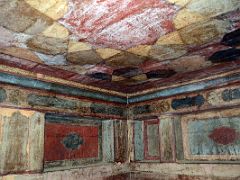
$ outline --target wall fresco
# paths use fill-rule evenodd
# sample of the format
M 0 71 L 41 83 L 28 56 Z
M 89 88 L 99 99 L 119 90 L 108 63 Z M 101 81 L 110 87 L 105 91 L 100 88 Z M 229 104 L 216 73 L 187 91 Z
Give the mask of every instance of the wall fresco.
M 148 121 L 144 121 L 144 156 L 145 160 L 160 160 L 160 143 L 159 138 L 160 140 L 159 131 L 159 121 L 157 120 L 146 120 Z
M 230 155 L 239 155 L 240 153 L 240 143 L 239 134 L 240 128 L 239 123 L 240 125 L 240 119 L 238 118 L 234 118 L 228 117 L 230 118 L 224 118 L 212 119 L 193 121 L 188 122 L 188 129 L 190 152 L 191 155 L 221 155 L 225 154 Z M 230 145 L 231 147 L 228 146 Z
M 219 160 L 230 161 L 235 161 L 240 160 L 240 126 L 239 109 L 225 109 L 220 112 L 210 111 L 202 113 L 195 115 L 186 115 L 181 118 L 181 124 L 176 124 L 176 128 L 180 128 L 182 132 L 182 135 L 176 132 L 176 136 L 181 136 L 182 138 L 183 147 L 182 152 L 184 152 L 184 159 L 189 161 L 202 160 L 215 161 Z M 177 147 L 179 152 L 182 148 Z
M 122 97 L 119 97 L 115 96 L 88 90 L 87 90 L 83 88 L 79 88 L 71 86 L 68 85 L 68 86 L 57 83 L 43 81 L 29 78 L 30 77 L 24 77 L 0 72 L 0 82 L 21 86 L 21 87 L 32 88 L 40 90 L 45 90 L 66 95 L 73 96 L 81 97 L 98 99 L 99 100 L 103 100 L 111 102 L 126 103 L 126 98 Z
M 135 121 L 134 124 L 134 134 L 133 138 L 134 148 L 134 159 L 135 161 L 139 161 L 144 160 L 144 143 L 143 126 L 143 121 Z
M 32 111 L 18 110 L 14 109 L 0 108 L 0 152 L 1 156 L 0 161 L 0 174 L 16 173 L 37 172 L 41 172 L 43 168 L 42 162 L 43 160 L 43 154 L 44 132 L 44 114 L 38 112 Z
M 134 161 L 144 161 L 149 160 L 160 161 L 160 135 L 159 124 L 159 120 L 155 119 L 148 119 L 150 120 L 138 121 L 134 121 L 133 129 L 133 133 L 134 153 Z
M 50 115 L 45 116 L 46 121 L 45 126 L 45 134 L 44 157 L 44 169 L 46 170 L 77 167 L 87 163 L 92 163 L 102 161 L 102 125 L 101 121 L 85 120 L 73 117 L 73 121 L 69 121 L 70 117 L 63 116 L 59 116 L 55 115 L 57 119 L 62 121 L 56 122 L 56 118 L 51 118 L 55 116 L 50 114 Z
M 133 114 L 139 114 L 150 113 L 150 105 L 144 105 L 142 106 L 137 106 L 133 108 Z
M 159 117 L 160 121 L 160 127 L 159 125 L 160 131 L 159 139 L 160 141 L 160 149 L 161 155 L 160 153 L 161 161 L 162 162 L 175 162 L 176 155 L 175 154 L 175 139 L 174 130 L 174 126 L 173 122 L 176 117 L 170 116 L 161 116 Z
M 128 130 L 127 121 L 114 121 L 114 160 L 115 162 L 119 162 L 124 163 L 128 161 L 128 154 L 127 150 L 128 146 Z
M 82 100 L 77 98 L 60 95 L 56 95 L 55 93 L 45 92 L 41 92 L 22 88 L 18 88 L 14 86 L 7 86 L 1 85 L 0 94 L 0 99 L 2 96 L 2 102 L 0 101 L 1 105 L 5 105 L 13 107 L 19 107 L 23 108 L 40 110 L 50 112 L 57 112 L 62 113 L 67 112 L 71 114 L 88 115 L 100 117 L 104 118 L 105 117 L 126 118 L 126 108 L 112 104 L 106 103 L 96 102 L 86 99 Z
M 240 88 L 235 88 L 237 89 L 227 89 L 222 92 L 222 99 L 225 101 L 230 101 L 240 99 Z
M 130 105 L 129 116 L 135 119 L 140 118 L 151 116 L 157 116 L 166 114 L 171 113 L 186 113 L 197 112 L 214 108 L 218 108 L 234 106 L 238 106 L 240 103 L 240 94 L 239 85 L 238 84 L 234 85 L 230 85 L 227 87 L 217 88 L 219 89 L 208 90 L 176 96 L 171 97 L 163 99 L 149 101 L 145 103 L 138 103 L 134 105 Z M 148 107 L 143 111 L 143 107 Z M 139 109 L 139 111 L 135 111 Z
M 199 95 L 198 96 L 192 97 L 188 97 L 181 99 L 174 99 L 173 98 L 172 103 L 171 105 L 174 110 L 181 109 L 183 108 L 195 106 L 200 107 L 204 104 L 204 100 L 205 101 L 203 96 Z
M 228 84 L 226 83 L 235 82 L 239 80 L 240 80 L 240 75 L 237 73 L 233 74 L 229 74 L 223 77 L 218 77 L 213 79 L 200 81 L 201 82 L 192 82 L 194 83 L 180 85 L 176 87 L 169 87 L 148 93 L 147 93 L 140 95 L 133 95 L 129 97 L 128 101 L 130 104 L 133 103 L 139 103 L 145 101 L 153 100 L 157 98 L 167 98 L 173 96 L 179 96 L 184 93 L 184 94 L 196 92 L 201 91 L 203 91 L 209 88 L 221 86 Z
M 222 44 L 235 47 L 236 45 L 237 47 L 240 43 L 239 36 L 240 38 L 240 29 L 238 29 L 234 31 L 226 34 L 223 38 L 221 42 Z
M 7 97 L 6 92 L 5 90 L 1 88 L 0 91 L 0 102 L 1 102 L 5 101 Z

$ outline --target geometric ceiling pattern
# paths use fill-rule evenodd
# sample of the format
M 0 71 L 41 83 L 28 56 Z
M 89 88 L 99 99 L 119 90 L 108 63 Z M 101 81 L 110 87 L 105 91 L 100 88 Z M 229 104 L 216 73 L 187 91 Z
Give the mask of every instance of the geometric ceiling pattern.
M 53 70 L 57 73 L 58 71 L 69 80 L 106 89 L 124 92 L 133 92 L 152 88 L 181 81 L 197 78 L 202 71 L 211 70 L 219 65 L 240 60 L 240 0 L 149 0 L 145 1 L 139 0 L 23 0 L 0 1 L 0 59 L 11 59 L 11 65 L 34 71 L 36 64 L 44 65 L 43 74 L 48 68 Z

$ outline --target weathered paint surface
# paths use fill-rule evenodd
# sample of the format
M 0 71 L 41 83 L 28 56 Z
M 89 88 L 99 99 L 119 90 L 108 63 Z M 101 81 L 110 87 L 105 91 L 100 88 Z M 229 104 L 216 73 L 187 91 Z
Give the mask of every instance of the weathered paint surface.
M 98 158 L 98 148 L 99 144 L 98 139 L 98 134 L 99 128 L 95 126 L 74 125 L 70 124 L 71 125 L 65 124 L 58 124 L 46 123 L 45 128 L 45 147 L 44 160 L 46 161 L 69 160 L 87 158 Z
M 71 101 L 62 99 L 55 97 L 47 96 L 43 96 L 35 94 L 29 94 L 27 98 L 28 104 L 33 107 L 36 106 L 41 106 L 50 107 L 66 109 L 77 109 L 77 102 L 75 101 Z
M 131 176 L 131 174 L 129 173 L 125 173 L 127 174 L 120 174 L 108 177 L 107 177 L 102 180 L 117 180 L 115 179 L 120 180 L 128 180 L 132 179 Z
M 42 171 L 43 165 L 42 166 L 43 156 L 44 128 L 44 114 L 33 111 L 28 111 L 11 109 L 1 108 L 0 111 L 0 152 L 1 156 L 0 161 L 0 174 L 14 173 L 31 172 L 38 172 Z
M 240 137 L 239 135 L 240 129 L 239 109 L 235 108 L 236 109 L 227 109 L 220 112 L 217 115 L 215 111 L 210 111 L 196 115 L 189 115 L 181 117 L 181 123 L 182 135 L 184 158 L 187 160 L 208 160 L 209 162 L 219 160 L 231 161 L 235 161 L 240 159 Z
M 148 125 L 147 128 L 147 133 L 148 139 L 147 137 L 148 147 L 147 145 L 148 149 L 148 154 L 149 156 L 153 156 L 154 157 L 159 156 L 159 144 L 158 139 L 159 141 L 159 134 L 158 136 L 159 132 L 158 125 Z
M 139 161 L 144 160 L 144 144 L 143 127 L 143 121 L 135 121 L 134 124 L 134 160 Z
M 144 121 L 144 156 L 146 160 L 156 160 L 160 159 L 160 145 L 159 128 L 159 121 L 157 120 L 146 120 L 148 121 Z
M 1 88 L 0 91 L 0 102 L 4 102 L 2 101 L 6 100 L 7 97 L 6 92 L 5 90 Z
M 218 78 L 211 80 L 198 82 L 185 85 L 182 85 L 178 87 L 169 88 L 157 91 L 158 92 L 155 92 L 143 95 L 130 97 L 129 100 L 128 98 L 129 103 L 135 103 L 139 102 L 153 99 L 162 97 L 166 97 L 176 95 L 178 95 L 182 93 L 186 93 L 203 90 L 211 87 L 223 85 L 228 82 L 240 80 L 240 76 L 237 74 L 233 74 L 235 75 L 230 75 L 223 77 Z
M 73 87 L 62 85 L 55 83 L 46 82 L 38 80 L 31 79 L 29 78 L 12 75 L 4 73 L 0 73 L 0 81 L 2 82 L 20 86 L 38 89 L 43 90 L 49 90 L 54 92 L 63 94 L 68 95 L 77 96 L 81 96 L 90 98 L 94 98 L 102 100 L 108 100 L 112 102 L 117 102 L 126 103 L 125 98 L 122 98 L 114 96 L 109 96 L 106 94 L 100 94 L 92 91 L 88 91 L 84 89 L 81 89 Z
M 239 133 L 235 128 L 223 126 L 221 127 L 216 128 L 211 132 L 212 133 L 207 136 L 214 141 L 214 143 L 221 145 L 225 145 L 234 144 L 239 138 Z
M 122 163 L 127 162 L 128 158 L 128 151 L 127 153 L 128 145 L 128 130 L 127 121 L 114 121 L 114 155 L 115 153 L 114 158 L 115 158 L 114 161 L 116 162 L 120 162 Z
M 211 119 L 192 121 L 188 122 L 188 132 L 190 153 L 193 155 L 240 155 L 240 138 L 239 134 L 240 130 L 240 117 L 232 118 L 230 117 L 228 118 Z
M 240 49 L 230 48 L 226 50 L 222 50 L 215 53 L 210 56 L 208 60 L 212 62 L 213 63 L 227 62 L 231 61 L 235 61 L 239 59 L 240 57 Z
M 137 106 L 133 108 L 133 114 L 139 114 L 150 113 L 151 111 L 150 110 L 150 106 L 148 105 L 145 105 L 141 106 Z
M 132 163 L 131 167 L 132 171 L 136 172 L 140 172 L 150 173 L 148 177 L 151 178 L 151 174 L 155 175 L 155 177 L 159 177 L 158 179 L 164 178 L 165 179 L 171 179 L 175 180 L 175 179 L 171 177 L 172 174 L 172 176 L 177 175 L 178 177 L 176 180 L 183 179 L 192 179 L 191 176 L 202 176 L 202 179 L 199 177 L 194 177 L 193 180 L 209 180 L 215 179 L 224 180 L 235 180 L 239 179 L 240 174 L 239 169 L 239 165 L 237 164 L 233 165 L 227 164 L 200 164 L 202 163 L 196 164 L 189 164 L 167 163 L 155 163 L 148 162 L 150 163 Z M 171 175 L 166 177 L 164 177 L 164 176 L 167 175 Z M 159 174 L 160 176 L 156 175 Z
M 58 116 L 57 115 L 55 119 L 53 114 L 45 116 L 46 120 L 45 127 L 45 135 L 44 156 L 45 170 L 57 169 L 64 168 L 70 168 L 79 166 L 85 163 L 91 163 L 103 160 L 102 159 L 102 127 L 100 121 L 89 121 L 63 116 Z
M 222 98 L 223 100 L 228 102 L 234 100 L 240 99 L 240 88 L 235 88 L 237 89 L 227 89 L 222 92 Z
M 192 97 L 187 97 L 183 99 L 173 99 L 172 104 L 172 108 L 176 110 L 179 109 L 189 107 L 196 106 L 200 107 L 204 104 L 204 100 L 205 101 L 203 96 L 199 95 L 198 96 Z
M 170 174 L 163 174 L 156 172 L 135 172 L 131 173 L 131 180 L 163 180 L 161 179 L 166 180 L 183 180 L 210 180 L 214 177 L 203 175 L 186 175 L 180 174 L 176 175 Z M 215 178 L 218 180 L 232 180 L 232 178 L 226 177 L 222 178 Z
M 97 113 L 110 114 L 120 116 L 124 116 L 124 109 L 120 107 L 115 107 L 103 106 L 102 104 L 92 103 L 90 108 L 92 113 Z
M 239 0 L 220 1 L 214 0 L 151 0 L 147 2 L 138 0 L 119 0 L 115 1 L 107 0 L 91 0 L 87 1 L 65 0 L 15 0 L 13 1 L 2 1 L 0 9 L 0 47 L 1 57 L 8 58 L 3 64 L 26 69 L 31 73 L 36 72 L 45 75 L 57 76 L 89 86 L 107 90 L 109 89 L 126 93 L 133 93 L 162 86 L 162 82 L 166 81 L 172 85 L 176 83 L 170 77 L 181 76 L 185 73 L 198 70 L 202 74 L 202 69 L 209 70 L 216 64 L 204 60 L 209 58 L 213 53 L 221 51 L 221 59 L 226 54 L 222 52 L 232 46 L 237 49 L 234 54 L 239 50 L 238 44 L 239 40 Z M 142 73 L 135 77 L 118 79 L 111 75 L 117 67 L 133 67 L 141 69 Z M 149 74 L 160 69 L 167 72 L 154 77 Z M 240 58 L 237 56 L 230 61 L 236 61 Z M 192 55 L 199 55 L 197 61 Z M 169 68 L 176 74 L 168 73 Z M 219 61 L 223 66 L 227 63 L 223 61 Z M 200 77 L 192 75 L 190 79 Z M 181 78 L 178 78 L 179 83 Z
M 39 174 L 23 174 L 9 175 L 1 177 L 0 178 L 2 180 L 53 180 L 66 179 L 77 180 L 81 179 L 88 180 L 93 180 L 95 179 L 102 180 L 113 177 L 121 177 L 121 174 L 128 174 L 130 170 L 129 165 L 127 164 L 116 164 L 111 163 L 107 164 L 99 164 L 95 166 L 87 166 L 82 168 L 66 170 L 62 171 L 46 172 Z
M 176 118 L 175 120 L 174 118 L 174 132 L 175 136 L 176 148 L 176 160 L 183 160 L 184 158 L 184 153 L 183 155 L 184 150 L 183 147 L 182 132 L 182 127 L 181 123 L 180 118 Z
M 235 47 L 236 45 L 237 47 L 240 43 L 240 29 L 238 29 L 234 31 L 226 34 L 223 38 L 221 42 L 222 44 Z
M 169 116 L 163 117 L 160 116 L 160 127 L 159 125 L 160 131 L 160 136 L 159 134 L 160 142 L 160 147 L 161 155 L 160 153 L 161 161 L 162 162 L 174 162 L 175 160 L 175 141 L 174 130 L 173 121 L 173 117 Z
M 114 134 L 113 121 L 111 120 L 107 120 L 102 122 L 102 139 L 103 137 L 102 143 L 103 157 L 103 161 L 109 162 L 113 162 L 114 160 Z
M 149 116 L 159 116 L 170 113 L 188 113 L 211 109 L 214 108 L 220 108 L 232 106 L 238 106 L 240 102 L 239 89 L 239 84 L 235 84 L 220 88 L 201 91 L 175 96 L 164 99 L 154 100 L 146 102 L 142 102 L 135 105 L 130 105 L 129 116 L 135 119 L 141 118 Z M 148 111 L 144 111 L 141 113 L 137 113 L 132 110 L 137 109 L 142 107 L 148 107 Z M 172 108 L 170 104 L 174 105 Z
M 132 1 L 123 0 L 114 2 L 110 1 L 97 1 L 79 2 L 70 0 L 69 13 L 67 13 L 64 17 L 61 23 L 67 27 L 79 40 L 84 40 L 98 46 L 102 45 L 113 48 L 120 49 L 126 49 L 137 45 L 154 43 L 160 36 L 172 31 L 173 28 L 172 19 L 177 9 L 175 5 L 171 5 L 164 1 L 151 0 L 150 2 Z
M 2 97 L 2 103 L 0 100 L 0 104 L 19 108 L 19 107 L 29 109 L 29 108 L 43 111 L 52 112 L 66 113 L 66 112 L 74 114 L 83 115 L 88 115 L 93 117 L 97 117 L 106 118 L 114 117 L 118 119 L 121 118 L 126 117 L 126 107 L 116 105 L 103 102 L 97 102 L 93 100 L 85 99 L 80 99 L 68 96 L 58 95 L 54 93 L 44 92 L 39 92 L 39 91 L 20 88 L 13 86 L 1 85 L 0 92 L 0 97 Z

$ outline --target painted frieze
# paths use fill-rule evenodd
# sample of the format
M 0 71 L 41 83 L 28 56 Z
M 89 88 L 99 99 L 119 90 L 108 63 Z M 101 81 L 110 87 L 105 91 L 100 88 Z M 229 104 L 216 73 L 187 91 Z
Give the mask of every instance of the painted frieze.
M 173 98 L 172 103 L 171 105 L 174 110 L 176 110 L 180 109 L 194 106 L 201 107 L 204 103 L 204 97 L 200 95 L 193 97 L 188 97 L 180 99 L 174 99 Z
M 197 112 L 217 108 L 224 108 L 228 107 L 237 106 L 240 104 L 240 89 L 238 84 L 233 85 L 216 89 L 207 90 L 194 93 L 189 93 L 177 96 L 174 96 L 162 99 L 157 99 L 150 101 L 138 103 L 130 106 L 129 116 L 135 119 L 142 118 L 150 116 L 157 116 L 171 113 L 172 114 L 186 113 Z
M 122 106 L 115 105 L 110 103 L 96 102 L 91 100 L 85 99 L 81 99 L 63 95 L 58 95 L 54 93 L 42 91 L 31 90 L 23 88 L 20 88 L 13 86 L 0 85 L 0 105 L 5 106 L 15 107 L 20 108 L 18 107 L 29 109 L 34 109 L 39 111 L 50 112 L 66 113 L 80 115 L 89 115 L 93 117 L 112 118 L 120 119 L 126 117 L 126 109 Z
M 134 160 L 136 161 L 140 161 L 144 160 L 144 142 L 143 127 L 144 127 L 143 125 L 143 121 L 134 121 L 133 141 L 134 145 Z

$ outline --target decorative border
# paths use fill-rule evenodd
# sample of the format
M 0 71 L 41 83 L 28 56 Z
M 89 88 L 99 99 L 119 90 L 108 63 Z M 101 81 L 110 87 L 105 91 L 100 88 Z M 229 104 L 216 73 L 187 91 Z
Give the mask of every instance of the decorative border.
M 17 86 L 1 84 L 0 87 L 0 107 L 11 107 L 19 109 L 29 109 L 44 112 L 51 113 L 49 112 L 58 113 L 62 113 L 80 116 L 98 117 L 102 119 L 104 118 L 117 119 L 126 119 L 127 115 L 127 111 L 124 104 L 119 104 L 113 103 L 94 100 L 95 101 L 84 98 L 73 97 L 65 95 L 62 95 L 51 92 L 34 89 L 24 88 L 20 88 Z
M 0 72 L 0 82 L 24 87 L 37 89 L 50 91 L 66 95 L 75 96 L 85 97 L 88 98 L 102 100 L 110 102 L 122 103 L 126 104 L 127 103 L 127 99 L 123 97 L 121 97 L 110 95 L 104 94 L 99 92 L 95 92 L 75 87 L 58 84 L 51 82 L 47 82 L 35 79 L 33 79 L 16 75 L 9 74 Z
M 82 85 L 78 83 L 41 74 L 31 72 L 24 70 L 3 65 L 0 65 L 0 82 L 12 84 L 26 87 L 46 90 L 50 90 L 59 93 L 66 94 L 76 96 L 80 96 L 89 98 L 93 98 L 110 102 L 113 102 L 125 104 L 132 104 L 155 99 L 160 98 L 164 98 L 172 96 L 204 90 L 215 87 L 223 86 L 229 83 L 232 83 L 240 80 L 240 72 L 237 71 L 214 75 L 214 77 L 206 78 L 203 80 L 193 81 L 189 83 L 184 83 L 181 85 L 178 84 L 168 88 L 155 89 L 153 92 L 146 91 L 144 95 L 143 92 L 140 94 L 127 94 L 113 91 L 109 90 L 103 90 L 100 88 L 91 88 L 86 85 Z
M 199 82 L 189 83 L 191 84 L 181 85 L 176 87 L 163 89 L 155 92 L 149 93 L 144 95 L 132 96 L 128 98 L 129 105 L 130 104 L 138 103 L 141 102 L 151 100 L 159 98 L 163 98 L 172 96 L 179 95 L 184 93 L 188 93 L 205 90 L 209 88 L 222 86 L 228 84 L 226 83 L 230 83 L 235 82 L 240 80 L 240 73 L 236 73 L 238 74 L 229 74 L 223 77 L 218 78 L 209 80 L 204 80 Z

